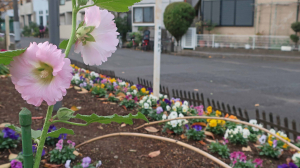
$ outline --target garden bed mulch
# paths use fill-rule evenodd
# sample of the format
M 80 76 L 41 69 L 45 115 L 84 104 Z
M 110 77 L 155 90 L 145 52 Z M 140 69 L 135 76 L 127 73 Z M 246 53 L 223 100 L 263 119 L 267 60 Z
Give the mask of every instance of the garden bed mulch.
M 90 156 L 93 162 L 101 160 L 104 165 L 100 167 L 111 167 L 115 168 L 120 167 L 168 167 L 172 168 L 181 167 L 187 168 L 189 167 L 208 168 L 221 167 L 208 159 L 195 152 L 172 143 L 138 137 L 133 137 L 121 136 L 108 138 L 92 142 L 77 149 L 83 156 L 78 158 L 73 163 L 81 161 L 82 157 Z M 153 126 L 161 131 L 154 133 L 149 133 L 143 128 L 136 130 L 132 129 L 145 123 L 143 120 L 134 120 L 134 124 L 121 127 L 121 124 L 114 123 L 105 125 L 95 123 L 86 127 L 72 126 L 64 124 L 55 124 L 57 128 L 62 127 L 74 129 L 75 135 L 68 135 L 67 138 L 79 144 L 92 138 L 110 133 L 123 132 L 135 132 L 163 136 L 182 141 L 201 149 L 209 153 L 208 146 L 209 142 L 205 141 L 207 145 L 203 145 L 198 142 L 190 140 L 182 139 L 177 135 L 170 135 L 166 133 L 161 133 L 162 125 L 155 125 Z M 32 113 L 32 117 L 38 117 L 46 115 L 47 106 L 45 102 L 38 108 L 26 103 L 15 89 L 10 78 L 0 79 L 0 123 L 11 123 L 19 126 L 19 119 L 18 114 L 22 107 L 28 108 Z M 69 89 L 67 94 L 63 100 L 63 106 L 70 108 L 74 106 L 82 108 L 75 113 L 77 113 L 89 115 L 93 113 L 104 116 L 113 114 L 126 115 L 130 113 L 137 114 L 137 110 L 126 110 L 118 105 L 100 101 L 89 93 L 85 94 L 80 94 L 74 89 Z M 275 160 L 259 156 L 257 151 L 253 144 L 249 144 L 253 152 L 245 152 L 249 159 L 262 158 L 264 161 L 263 167 L 273 168 L 280 164 L 285 163 L 287 157 L 292 155 L 286 151 L 280 159 Z M 0 165 L 9 162 L 8 157 L 9 151 L 0 151 Z M 42 129 L 43 120 L 39 120 L 33 120 L 32 129 Z M 241 151 L 242 146 L 235 146 L 229 144 L 230 152 Z M 149 152 L 160 150 L 161 154 L 153 158 L 148 157 Z M 17 154 L 21 151 L 21 143 L 17 148 L 10 151 Z M 231 159 L 221 159 L 218 155 L 212 154 L 229 165 Z M 47 154 L 43 159 L 48 159 Z M 47 150 L 52 149 L 49 146 Z

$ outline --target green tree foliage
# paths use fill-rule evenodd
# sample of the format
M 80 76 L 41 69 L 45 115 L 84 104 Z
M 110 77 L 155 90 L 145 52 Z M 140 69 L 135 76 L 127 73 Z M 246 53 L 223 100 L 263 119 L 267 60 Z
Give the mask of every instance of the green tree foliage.
M 165 10 L 164 15 L 164 24 L 167 30 L 176 38 L 176 39 L 178 43 L 181 38 L 186 32 L 192 23 L 195 15 L 195 11 L 193 7 L 188 3 L 184 2 L 176 2 L 169 4 Z
M 115 18 L 115 22 L 116 24 L 117 30 L 120 34 L 122 36 L 122 40 L 123 42 L 126 41 L 126 33 L 130 31 L 131 31 L 131 25 L 127 23 L 127 16 L 123 17 L 124 18 L 120 17 Z
M 299 37 L 297 35 L 293 34 L 291 36 L 290 34 L 290 39 L 295 43 L 297 44 L 299 40 Z
M 297 33 L 298 32 L 300 32 L 300 22 L 295 22 L 291 24 L 291 27 L 293 30 L 294 31 Z

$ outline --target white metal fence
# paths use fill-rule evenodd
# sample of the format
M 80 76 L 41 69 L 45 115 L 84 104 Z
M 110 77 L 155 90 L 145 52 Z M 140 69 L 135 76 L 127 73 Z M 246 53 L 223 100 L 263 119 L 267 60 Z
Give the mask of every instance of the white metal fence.
M 198 47 L 203 47 L 224 48 L 236 48 L 257 49 L 278 49 L 280 50 L 282 46 L 291 46 L 293 49 L 296 45 L 291 41 L 289 36 L 272 36 L 250 35 L 227 35 L 205 34 L 197 34 L 197 39 L 196 43 Z

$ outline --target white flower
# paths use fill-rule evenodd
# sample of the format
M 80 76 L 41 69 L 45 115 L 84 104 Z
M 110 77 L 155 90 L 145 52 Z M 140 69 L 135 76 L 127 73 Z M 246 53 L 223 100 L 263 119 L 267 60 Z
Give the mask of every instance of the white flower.
M 235 129 L 230 133 L 234 134 L 234 135 L 239 133 L 239 130 L 237 129 Z
M 149 109 L 149 104 L 148 103 L 144 103 L 144 109 Z
M 171 125 L 171 123 L 169 122 L 166 123 L 169 125 Z
M 163 94 L 159 94 L 159 98 L 163 98 Z
M 173 111 L 173 113 L 172 111 L 168 117 L 168 119 L 173 119 L 178 117 L 178 116 L 177 112 Z
M 136 95 L 137 94 L 137 90 L 133 90 L 133 94 Z
M 257 120 L 253 119 L 252 119 L 248 122 L 251 124 L 256 125 L 257 124 Z
M 178 121 L 177 120 L 174 120 L 170 121 L 170 122 L 172 126 L 172 127 L 176 127 L 178 123 Z
M 274 134 L 276 134 L 276 131 L 274 129 L 270 129 L 270 132 Z M 269 137 L 271 134 L 268 133 Z M 272 136 L 273 136 L 273 135 L 272 134 Z
M 152 103 L 148 98 L 147 102 L 151 107 Z
M 166 107 L 167 112 L 168 111 L 172 110 L 171 109 L 171 108 L 168 104 Z
M 260 127 L 263 128 L 263 125 L 261 124 L 256 125 Z
M 189 103 L 186 101 L 185 102 L 184 100 L 183 105 L 188 106 Z
M 229 130 L 227 129 L 224 135 L 224 138 L 227 139 L 228 138 Z
M 86 73 L 86 70 L 82 68 L 81 67 L 80 71 Z
M 102 164 L 101 160 L 100 159 L 96 165 L 96 168 L 100 167 Z
M 75 74 L 72 78 L 72 82 L 73 80 L 77 81 L 75 80 L 80 80 L 80 78 L 79 74 Z
M 65 164 L 65 168 L 70 168 L 70 166 L 71 160 L 67 160 Z
M 292 157 L 292 159 L 295 163 L 299 161 L 298 160 L 300 159 L 300 153 L 295 153 Z
M 145 102 L 148 98 L 148 96 L 144 96 L 143 99 Z
M 168 119 L 166 118 L 168 117 L 164 114 L 163 113 L 162 120 Z
M 264 144 L 266 142 L 267 136 L 263 134 L 259 139 L 260 144 Z
M 166 95 L 163 96 L 165 97 L 163 98 L 168 99 L 168 96 Z
M 278 131 L 279 135 L 283 137 L 287 137 L 287 136 L 284 132 L 280 131 Z
M 186 113 L 188 110 L 189 109 L 187 105 L 182 105 L 182 112 Z
M 132 94 L 129 92 L 126 93 L 127 97 L 128 96 Z
M 188 120 L 184 119 L 183 122 L 184 126 L 186 124 L 188 124 Z
M 177 101 L 175 104 L 175 105 L 177 108 L 180 107 L 181 104 L 179 104 L 181 103 Z
M 183 119 L 178 120 L 179 123 L 181 123 L 185 120 Z M 184 115 L 180 113 L 178 116 L 179 117 L 184 117 Z
M 236 130 L 240 133 L 242 133 L 243 129 L 242 126 L 236 126 Z
M 172 109 L 173 111 L 177 111 L 177 110 L 176 106 L 173 106 Z
M 243 138 L 246 138 L 244 139 L 248 138 L 249 134 L 250 136 L 250 131 L 247 129 L 243 129 Z
M 256 132 L 260 130 L 259 129 L 255 127 L 252 127 L 252 130 Z
M 92 72 L 91 70 L 90 75 L 94 77 L 99 77 L 99 74 L 93 71 Z
M 231 139 L 233 136 L 234 135 L 230 135 Z
M 142 105 L 144 101 L 142 100 L 140 100 L 139 103 L 140 104 Z
M 119 85 L 121 86 L 125 86 L 126 84 L 126 82 L 120 82 Z
M 158 99 L 156 96 L 150 95 L 150 99 L 151 99 L 155 101 L 159 100 Z

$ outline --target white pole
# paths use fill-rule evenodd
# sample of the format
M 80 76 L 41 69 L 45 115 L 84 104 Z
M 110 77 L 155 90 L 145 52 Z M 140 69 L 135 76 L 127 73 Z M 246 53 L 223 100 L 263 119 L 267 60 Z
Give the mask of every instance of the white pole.
M 10 36 L 9 32 L 10 34 L 9 23 L 9 17 L 7 14 L 5 17 L 5 26 L 6 40 L 6 50 L 9 50 L 10 42 Z
M 155 11 L 155 28 L 154 47 L 154 58 L 153 77 L 153 95 L 159 97 L 160 79 L 160 70 L 161 52 L 161 30 L 162 12 L 161 10 L 162 0 L 156 0 Z

